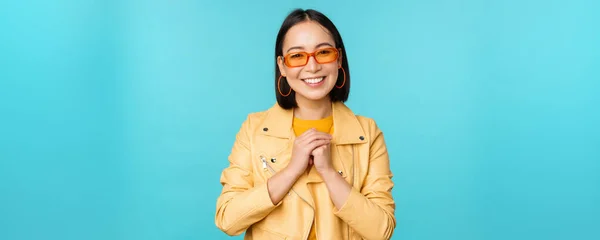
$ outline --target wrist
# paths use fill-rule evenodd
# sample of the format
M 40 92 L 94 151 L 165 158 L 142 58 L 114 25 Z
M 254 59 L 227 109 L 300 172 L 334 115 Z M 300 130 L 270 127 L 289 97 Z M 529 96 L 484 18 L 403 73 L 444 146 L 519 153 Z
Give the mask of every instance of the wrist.
M 298 179 L 302 173 L 304 171 L 298 170 L 300 169 L 291 165 L 287 165 L 283 170 L 283 171 L 285 175 L 293 177 L 294 179 Z
M 319 171 L 318 171 L 322 178 L 325 180 L 325 178 L 330 178 L 335 177 L 340 174 L 332 168 L 327 168 Z

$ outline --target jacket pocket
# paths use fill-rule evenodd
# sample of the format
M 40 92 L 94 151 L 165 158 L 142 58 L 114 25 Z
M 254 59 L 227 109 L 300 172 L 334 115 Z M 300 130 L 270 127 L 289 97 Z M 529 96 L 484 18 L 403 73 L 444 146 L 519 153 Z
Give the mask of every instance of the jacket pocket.
M 254 177 L 260 177 L 257 182 L 265 181 L 273 175 L 274 173 L 279 171 L 285 167 L 289 162 L 291 154 L 291 150 L 292 144 L 290 139 L 285 139 L 259 135 L 256 137 L 252 147 L 252 162 L 259 175 Z
M 253 163 L 255 164 L 258 174 L 254 176 L 260 178 L 254 180 L 257 182 L 264 182 L 271 177 L 281 170 L 286 167 L 290 160 L 291 155 L 286 146 L 286 148 L 281 149 L 274 153 L 271 153 L 267 151 L 257 151 L 253 157 Z
M 281 240 L 290 239 L 289 237 L 283 234 L 275 232 L 276 231 L 268 230 L 263 228 L 257 227 L 252 227 L 252 239 L 257 240 Z

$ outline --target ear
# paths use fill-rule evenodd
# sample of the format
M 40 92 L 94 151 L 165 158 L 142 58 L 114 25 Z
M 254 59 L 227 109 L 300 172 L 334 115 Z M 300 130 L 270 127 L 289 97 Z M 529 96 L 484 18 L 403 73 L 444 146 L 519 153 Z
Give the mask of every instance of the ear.
M 277 64 L 280 72 L 282 76 L 286 76 L 287 75 L 285 71 L 285 64 L 284 66 L 283 58 L 279 56 L 277 58 Z

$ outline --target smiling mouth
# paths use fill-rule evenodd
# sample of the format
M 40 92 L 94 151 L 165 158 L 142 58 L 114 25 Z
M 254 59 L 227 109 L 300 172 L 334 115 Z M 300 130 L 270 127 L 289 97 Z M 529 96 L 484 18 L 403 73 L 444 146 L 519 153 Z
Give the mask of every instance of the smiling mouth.
M 317 84 L 322 82 L 323 80 L 324 82 L 325 77 L 319 77 L 315 78 L 309 78 L 303 79 L 301 80 L 309 84 Z

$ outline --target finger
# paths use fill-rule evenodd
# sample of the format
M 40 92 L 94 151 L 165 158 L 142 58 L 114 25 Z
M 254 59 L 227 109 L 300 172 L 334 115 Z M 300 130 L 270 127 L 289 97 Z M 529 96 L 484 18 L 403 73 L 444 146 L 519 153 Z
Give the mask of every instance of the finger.
M 329 144 L 330 143 L 326 143 L 316 147 L 311 153 L 314 155 L 317 155 L 323 152 L 328 148 Z
M 310 129 L 306 131 L 297 138 L 304 138 L 312 136 L 316 134 L 322 134 L 326 135 L 330 137 L 332 137 L 331 135 L 325 132 L 323 132 L 319 131 L 314 128 L 310 128 Z
M 314 140 L 305 144 L 306 148 L 305 149 L 313 151 L 314 149 L 323 145 L 330 144 L 331 142 L 331 140 L 327 139 L 316 139 Z
M 331 141 L 332 139 L 331 135 L 324 133 L 314 133 L 314 134 L 309 136 L 307 140 L 307 142 L 311 142 L 317 140 L 327 140 Z
M 316 131 L 313 131 L 304 136 L 303 139 L 300 139 L 299 142 L 303 144 L 307 144 L 317 139 L 327 139 L 331 140 L 332 138 L 330 135 L 325 133 L 319 132 L 315 130 Z
M 301 135 L 301 136 L 305 136 L 315 132 L 317 132 L 315 128 L 311 128 L 307 130 L 302 134 Z
M 312 134 L 317 131 L 316 130 L 315 128 L 311 128 L 307 130 L 296 138 L 296 140 L 301 142 L 301 141 L 305 140 L 308 136 L 312 135 Z
M 312 133 L 306 135 L 306 138 L 316 137 L 323 138 L 327 138 L 331 139 L 333 137 L 330 134 L 318 131 L 315 131 L 311 132 Z
M 317 140 L 310 142 L 307 146 L 307 147 L 311 152 L 317 148 L 330 143 L 330 141 L 328 140 Z

